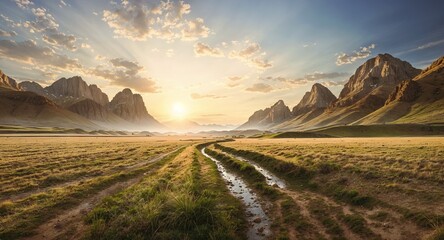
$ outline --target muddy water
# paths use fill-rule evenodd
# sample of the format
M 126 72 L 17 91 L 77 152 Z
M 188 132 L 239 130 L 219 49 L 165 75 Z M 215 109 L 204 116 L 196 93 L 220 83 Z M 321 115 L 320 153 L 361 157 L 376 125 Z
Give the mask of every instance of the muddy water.
M 235 158 L 239 160 L 244 161 L 250 164 L 259 172 L 266 177 L 266 181 L 268 185 L 273 186 L 277 185 L 279 188 L 283 189 L 287 188 L 286 187 L 285 181 L 281 179 L 267 170 L 261 167 L 261 166 L 254 162 L 246 159 L 242 157 L 227 153 L 228 152 L 222 152 L 225 154 Z
M 223 178 L 227 184 L 230 191 L 233 195 L 242 201 L 246 208 L 247 216 L 248 221 L 250 225 L 247 235 L 249 239 L 267 239 L 271 235 L 270 226 L 270 221 L 260 204 L 257 195 L 249 188 L 247 186 L 243 180 L 237 176 L 227 171 L 220 161 L 212 157 L 205 153 L 205 148 L 203 148 L 201 152 L 205 156 L 209 158 L 216 163 L 218 170 Z

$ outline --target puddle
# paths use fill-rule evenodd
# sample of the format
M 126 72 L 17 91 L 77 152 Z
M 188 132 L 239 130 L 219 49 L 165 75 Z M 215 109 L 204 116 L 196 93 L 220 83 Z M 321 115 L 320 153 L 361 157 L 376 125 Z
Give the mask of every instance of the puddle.
M 271 186 L 277 185 L 279 188 L 283 189 L 287 188 L 286 187 L 285 181 L 281 179 L 267 170 L 261 167 L 261 166 L 254 162 L 246 159 L 242 157 L 227 153 L 228 152 L 222 152 L 225 154 L 235 158 L 239 160 L 244 161 L 250 164 L 255 167 L 256 170 L 266 177 L 266 183 Z
M 205 148 L 203 148 L 201 152 L 205 156 L 209 158 L 216 163 L 218 170 L 222 177 L 225 181 L 230 191 L 234 196 L 242 201 L 246 208 L 247 215 L 247 219 L 250 226 L 247 235 L 249 239 L 267 239 L 267 237 L 271 235 L 270 226 L 270 221 L 262 208 L 260 204 L 257 196 L 252 190 L 248 188 L 246 184 L 242 179 L 235 175 L 227 171 L 220 161 L 212 157 L 205 153 Z

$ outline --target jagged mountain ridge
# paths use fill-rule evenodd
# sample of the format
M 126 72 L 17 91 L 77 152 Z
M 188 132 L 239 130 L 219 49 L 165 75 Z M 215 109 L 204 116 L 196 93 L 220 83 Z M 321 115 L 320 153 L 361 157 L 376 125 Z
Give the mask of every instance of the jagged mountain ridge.
M 368 60 L 358 68 L 355 73 L 344 86 L 338 98 L 334 100 L 330 91 L 319 84 L 314 84 L 310 92 L 305 93 L 299 104 L 293 108 L 291 119 L 271 127 L 272 130 L 280 131 L 295 130 L 303 130 L 335 125 L 354 124 L 408 123 L 435 123 L 444 122 L 444 84 L 444 57 L 439 58 L 423 71 L 415 68 L 410 64 L 388 54 L 380 54 Z M 312 102 L 316 99 L 314 92 L 321 89 L 325 92 L 321 95 L 330 96 L 319 102 L 318 106 Z M 255 112 L 243 126 L 255 119 L 265 116 L 264 109 Z M 265 129 L 262 127 L 257 125 L 257 129 Z
M 130 93 L 129 99 L 133 99 L 126 104 L 119 104 L 119 107 L 110 103 L 107 95 L 101 91 L 101 89 L 95 85 L 89 85 L 79 76 L 69 78 L 62 78 L 56 81 L 48 87 L 43 87 L 39 84 L 35 82 L 25 81 L 18 84 L 16 89 L 11 89 L 18 91 L 10 93 L 10 97 L 16 95 L 20 95 L 19 90 L 26 92 L 33 92 L 34 96 L 38 96 L 61 109 L 67 110 L 84 118 L 99 126 L 102 126 L 108 129 L 147 130 L 156 130 L 163 127 L 155 118 L 148 114 L 142 98 L 138 93 L 133 95 L 129 89 L 123 90 Z M 112 111 L 116 111 L 119 115 L 116 114 Z
M 240 129 L 254 129 L 252 128 L 265 129 L 274 126 L 283 122 L 290 119 L 292 116 L 291 112 L 288 106 L 287 107 L 282 99 L 275 103 L 275 104 L 268 108 L 259 110 L 253 113 L 253 115 L 249 117 L 248 121 L 237 128 Z

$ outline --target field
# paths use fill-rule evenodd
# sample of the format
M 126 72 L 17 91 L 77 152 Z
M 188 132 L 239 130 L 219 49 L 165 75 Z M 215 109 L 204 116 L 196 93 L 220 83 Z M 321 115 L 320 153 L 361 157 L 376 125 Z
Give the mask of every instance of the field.
M 360 138 L 240 139 L 226 141 L 181 137 L 11 137 L 0 137 L 0 239 L 442 239 L 444 219 L 444 139 L 439 137 L 393 138 Z

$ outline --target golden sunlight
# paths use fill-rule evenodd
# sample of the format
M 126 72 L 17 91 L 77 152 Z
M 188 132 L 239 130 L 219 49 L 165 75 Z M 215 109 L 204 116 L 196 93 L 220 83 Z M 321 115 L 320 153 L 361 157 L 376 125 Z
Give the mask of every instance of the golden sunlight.
M 183 119 L 185 117 L 186 113 L 186 109 L 182 103 L 178 102 L 174 103 L 171 110 L 171 114 L 173 118 L 178 119 Z

